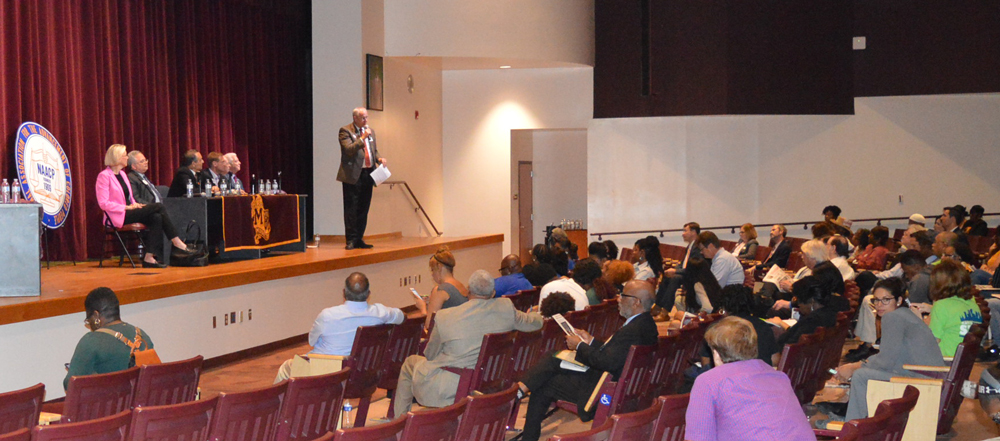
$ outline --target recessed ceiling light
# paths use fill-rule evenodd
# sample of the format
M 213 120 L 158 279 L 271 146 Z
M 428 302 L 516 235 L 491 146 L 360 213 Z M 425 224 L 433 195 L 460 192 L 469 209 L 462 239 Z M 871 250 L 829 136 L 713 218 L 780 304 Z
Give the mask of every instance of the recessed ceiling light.
M 499 69 L 509 69 L 512 67 L 509 65 L 503 65 L 499 67 L 501 68 Z

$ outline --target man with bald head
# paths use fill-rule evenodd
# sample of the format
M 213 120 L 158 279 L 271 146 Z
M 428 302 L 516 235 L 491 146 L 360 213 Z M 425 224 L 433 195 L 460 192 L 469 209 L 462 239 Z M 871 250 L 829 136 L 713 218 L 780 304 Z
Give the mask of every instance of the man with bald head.
M 583 330 L 576 329 L 577 335 L 566 335 L 567 348 L 576 351 L 575 360 L 589 367 L 586 373 L 560 368 L 561 360 L 554 357 L 547 357 L 530 369 L 519 385 L 521 389 L 519 396 L 530 392 L 529 400 L 522 437 L 524 441 L 534 441 L 539 439 L 542 423 L 551 404 L 559 399 L 576 403 L 581 420 L 585 422 L 593 419 L 595 406 L 588 413 L 583 409 L 604 371 L 610 373 L 614 380 L 618 379 L 632 345 L 656 345 L 658 334 L 656 324 L 649 311 L 655 300 L 652 286 L 648 282 L 632 280 L 625 285 L 618 304 L 620 315 L 626 319 L 625 323 L 607 342 L 601 342 Z
M 324 309 L 317 317 L 309 333 L 308 340 L 313 349 L 308 353 L 313 354 L 348 356 L 351 352 L 357 328 L 361 326 L 372 326 L 384 324 L 398 324 L 403 322 L 405 315 L 400 309 L 385 306 L 378 303 L 369 303 L 370 291 L 369 281 L 365 274 L 356 271 L 346 278 L 343 290 L 344 304 Z M 286 360 L 279 369 L 275 383 L 290 378 L 292 360 Z M 426 313 L 426 304 L 422 299 L 416 298 L 415 302 L 418 309 Z
M 496 297 L 500 297 L 504 295 L 513 294 L 521 290 L 529 290 L 533 288 L 532 283 L 528 281 L 522 271 L 522 267 L 519 255 L 511 254 L 503 258 L 500 269 L 501 277 L 494 279 L 496 293 Z

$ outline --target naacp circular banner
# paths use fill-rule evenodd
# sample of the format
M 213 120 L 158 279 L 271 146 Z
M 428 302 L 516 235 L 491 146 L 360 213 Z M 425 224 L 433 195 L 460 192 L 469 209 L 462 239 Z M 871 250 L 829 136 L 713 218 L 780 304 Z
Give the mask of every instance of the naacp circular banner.
M 72 197 L 72 179 L 67 157 L 55 137 L 42 126 L 34 122 L 25 122 L 19 127 L 15 144 L 15 160 L 18 177 L 26 201 L 40 204 L 43 208 L 42 224 L 51 229 L 56 229 L 63 225 L 69 214 Z

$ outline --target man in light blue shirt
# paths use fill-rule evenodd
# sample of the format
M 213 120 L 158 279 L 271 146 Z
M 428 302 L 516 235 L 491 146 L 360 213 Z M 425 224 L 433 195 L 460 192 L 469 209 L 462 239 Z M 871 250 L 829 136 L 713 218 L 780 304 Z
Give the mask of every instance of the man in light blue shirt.
M 697 244 L 704 257 L 712 260 L 711 270 L 721 287 L 732 285 L 743 285 L 745 278 L 742 265 L 737 258 L 723 248 L 717 236 L 712 232 L 705 231 L 699 234 Z
M 313 349 L 309 353 L 314 354 L 350 356 L 357 328 L 361 326 L 372 326 L 384 324 L 401 324 L 405 318 L 405 314 L 398 308 L 387 307 L 378 303 L 369 304 L 370 288 L 369 280 L 363 273 L 355 272 L 347 277 L 343 293 L 345 300 L 344 304 L 324 309 L 317 317 L 309 333 L 308 340 Z M 286 360 L 279 369 L 275 383 L 288 379 L 291 375 L 291 360 Z M 418 309 L 426 313 L 426 304 L 421 298 L 416 298 L 415 302 Z
M 495 296 L 500 297 L 504 295 L 513 294 L 521 290 L 529 290 L 535 287 L 526 278 L 522 272 L 522 267 L 519 255 L 511 254 L 502 259 L 500 271 L 502 275 L 494 280 L 496 293 Z

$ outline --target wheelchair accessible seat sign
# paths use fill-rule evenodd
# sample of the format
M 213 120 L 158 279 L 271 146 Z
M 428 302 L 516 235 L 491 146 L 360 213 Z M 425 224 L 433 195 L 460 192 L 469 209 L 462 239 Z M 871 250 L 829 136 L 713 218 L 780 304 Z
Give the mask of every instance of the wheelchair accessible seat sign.
M 61 227 L 67 219 L 70 209 L 72 197 L 72 179 L 67 157 L 55 137 L 44 127 L 34 122 L 24 122 L 18 129 L 15 144 L 15 159 L 18 178 L 26 201 L 40 204 L 43 209 L 42 223 L 49 229 L 55 229 Z

